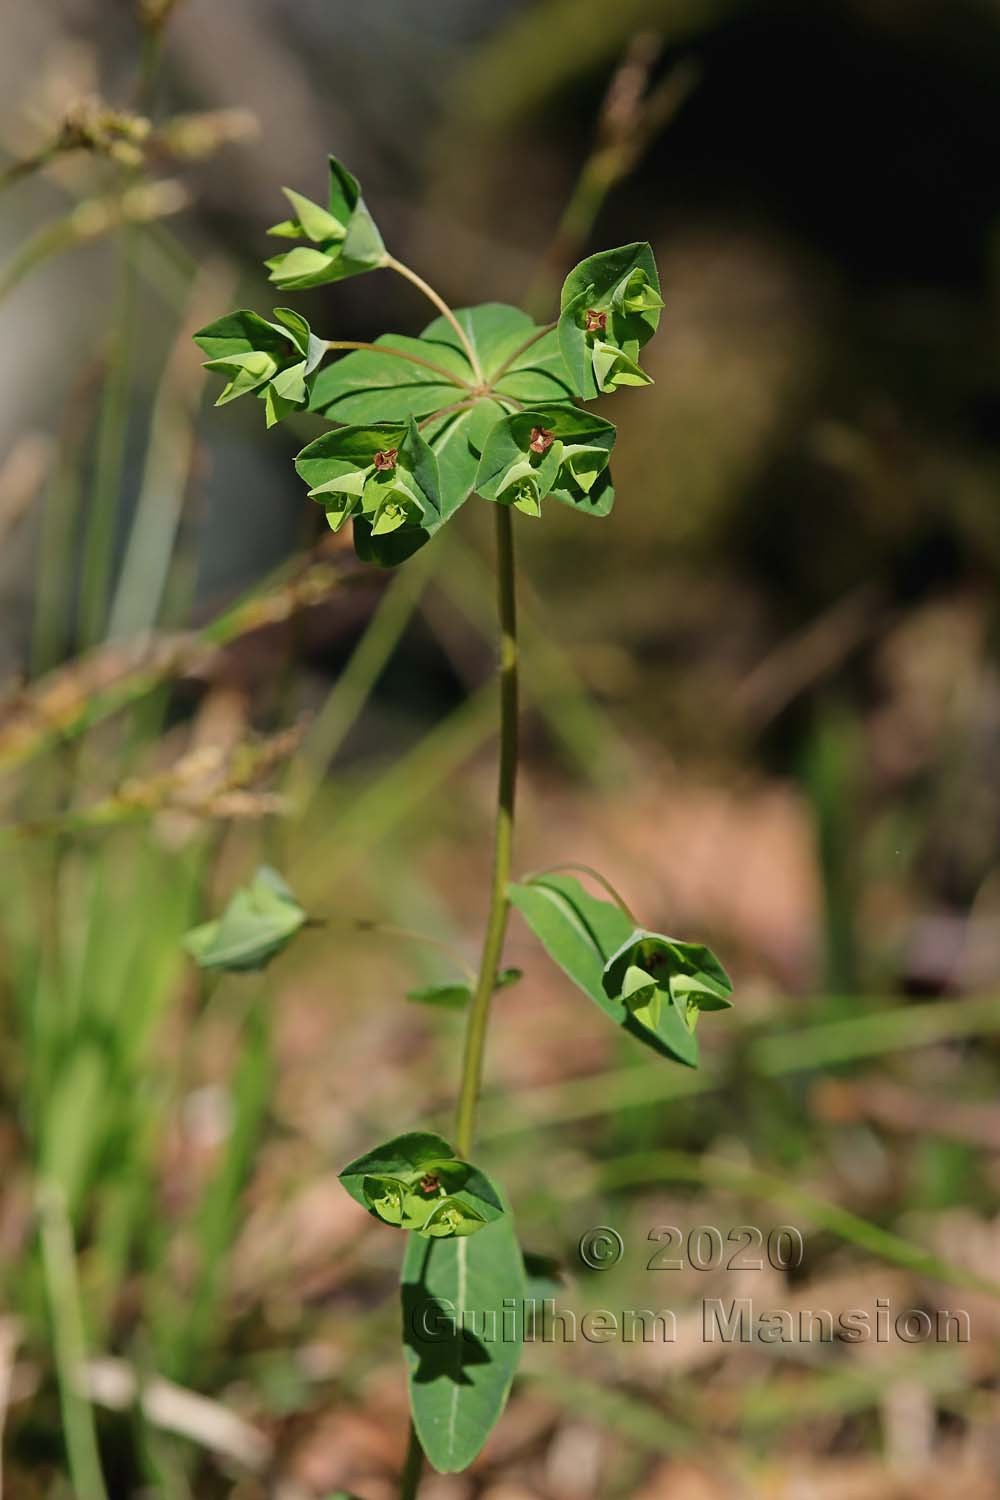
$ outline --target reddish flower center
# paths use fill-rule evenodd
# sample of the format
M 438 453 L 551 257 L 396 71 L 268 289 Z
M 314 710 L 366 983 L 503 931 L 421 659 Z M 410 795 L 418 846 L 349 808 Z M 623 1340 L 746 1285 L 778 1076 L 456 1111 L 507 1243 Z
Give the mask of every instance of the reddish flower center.
M 394 469 L 397 463 L 398 455 L 398 447 L 379 451 L 374 454 L 373 463 L 376 470 L 382 472 Z
M 532 452 L 539 454 L 545 454 L 554 442 L 554 435 L 552 431 L 538 426 L 532 428 L 530 434 L 529 447 Z
M 608 315 L 606 311 L 600 311 L 593 309 L 587 309 L 585 316 L 585 331 L 589 333 L 606 332 Z
M 421 1191 L 427 1195 L 435 1193 L 440 1189 L 440 1180 L 435 1174 L 426 1174 L 420 1180 L 419 1184 Z

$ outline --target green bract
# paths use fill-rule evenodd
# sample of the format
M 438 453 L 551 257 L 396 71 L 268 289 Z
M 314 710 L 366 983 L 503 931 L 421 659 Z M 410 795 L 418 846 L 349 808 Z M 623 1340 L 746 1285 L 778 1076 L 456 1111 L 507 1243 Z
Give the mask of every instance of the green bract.
M 613 504 L 613 492 L 607 468 L 616 433 L 612 424 L 570 405 L 536 408 L 502 419 L 490 432 L 475 476 L 475 490 L 484 498 L 511 505 L 532 515 L 539 515 L 541 501 L 550 496 L 589 514 L 606 515 Z
M 282 238 L 309 241 L 266 261 L 271 281 L 283 290 L 299 290 L 341 280 L 384 265 L 386 258 L 384 243 L 361 197 L 359 183 L 332 155 L 329 159 L 329 204 L 325 209 L 290 189 L 284 189 L 295 215 L 274 226 L 268 233 Z
M 323 506 L 331 529 L 338 531 L 349 517 L 356 517 L 355 539 L 359 554 L 374 562 L 397 562 L 424 543 L 440 522 L 440 481 L 436 457 L 411 417 L 408 422 L 344 427 L 321 436 L 302 450 L 296 459 L 296 470 L 309 486 L 309 496 Z
M 716 1009 L 729 1004 L 730 980 L 709 950 L 636 929 L 631 919 L 616 904 L 591 896 L 572 876 L 543 875 L 509 888 L 509 897 L 552 958 L 587 996 L 613 1021 L 652 1049 L 694 1068 L 698 1065 L 699 1054 L 692 1010 Z
M 390 1140 L 345 1167 L 339 1176 L 347 1192 L 380 1221 L 415 1232 L 425 1238 L 440 1239 L 469 1236 L 501 1217 L 504 1211 L 498 1191 L 479 1169 L 457 1158 L 450 1144 L 441 1137 L 430 1133 L 414 1132 Z
M 269 322 L 251 310 L 237 311 L 207 326 L 194 335 L 195 342 L 209 357 L 204 368 L 227 375 L 228 383 L 215 404 L 219 406 L 254 391 L 265 401 L 267 426 L 272 426 L 295 408 L 308 403 L 314 374 L 325 353 L 325 343 L 313 335 L 306 320 L 291 309 L 277 308 L 273 314 L 275 322 Z
M 690 944 L 637 928 L 604 967 L 603 984 L 607 994 L 622 1001 L 638 1022 L 658 1033 L 665 1023 L 665 1007 L 671 1007 L 692 1033 L 701 1010 L 718 1010 L 731 1006 L 732 985 L 724 969 L 709 949 L 703 945 Z
M 247 971 L 261 969 L 284 948 L 307 921 L 307 915 L 282 877 L 266 865 L 258 870 L 250 887 L 237 889 L 222 917 L 193 929 L 183 939 L 186 950 L 202 968 L 235 971 Z
M 636 243 L 588 257 L 571 272 L 563 286 L 558 330 L 560 346 L 577 395 L 589 399 L 625 386 L 652 383 L 636 362 L 640 350 L 657 329 L 662 302 L 654 257 L 648 243 Z

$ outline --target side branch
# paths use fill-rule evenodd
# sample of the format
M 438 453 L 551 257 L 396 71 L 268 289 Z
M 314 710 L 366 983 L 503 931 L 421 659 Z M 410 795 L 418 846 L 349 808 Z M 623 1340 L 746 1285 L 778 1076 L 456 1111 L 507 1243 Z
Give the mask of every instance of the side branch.
M 384 263 L 387 268 L 393 270 L 416 286 L 438 310 L 454 330 L 468 359 L 479 386 L 485 385 L 483 371 L 474 346 L 451 308 L 434 288 L 408 266 L 389 255 Z

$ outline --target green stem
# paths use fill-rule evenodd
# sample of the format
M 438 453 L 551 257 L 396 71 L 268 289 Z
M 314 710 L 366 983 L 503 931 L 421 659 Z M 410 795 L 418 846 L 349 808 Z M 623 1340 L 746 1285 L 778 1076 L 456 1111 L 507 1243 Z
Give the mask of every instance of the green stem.
M 384 265 L 409 281 L 420 290 L 437 309 L 454 330 L 466 354 L 477 382 L 481 386 L 485 385 L 483 371 L 474 346 L 451 308 L 434 288 L 408 266 L 391 256 L 387 256 Z
M 423 1468 L 423 1451 L 414 1424 L 411 1419 L 409 1431 L 408 1449 L 400 1484 L 400 1500 L 416 1500 Z
M 531 873 L 521 877 L 522 883 L 529 883 L 546 875 L 564 872 L 568 873 L 585 874 L 601 886 L 623 913 L 638 928 L 640 924 L 628 904 L 610 881 L 591 866 L 581 863 L 560 863 Z
M 434 948 L 449 957 L 464 974 L 474 983 L 477 977 L 459 951 L 447 942 L 411 929 L 367 919 L 355 919 L 350 925 L 355 932 L 378 934 L 389 938 L 413 942 Z
M 93 1411 L 81 1387 L 86 1355 L 86 1343 L 72 1232 L 62 1191 L 53 1184 L 44 1184 L 39 1195 L 39 1207 L 43 1271 L 53 1332 L 53 1345 L 70 1476 L 75 1493 L 90 1500 L 108 1500 L 103 1477 Z
M 494 387 L 504 375 L 508 373 L 515 364 L 526 352 L 558 326 L 558 322 L 550 322 L 536 329 L 504 362 L 490 377 L 490 385 Z
M 505 937 L 509 908 L 507 889 L 510 881 L 518 752 L 518 655 L 516 609 L 515 567 L 511 508 L 496 505 L 498 610 L 500 627 L 500 757 L 491 902 L 478 979 L 467 1022 L 461 1085 L 455 1127 L 457 1155 L 468 1156 L 473 1142 L 490 1006 Z
M 434 423 L 446 416 L 470 409 L 476 404 L 476 400 L 464 400 L 442 408 L 432 413 L 417 424 L 418 430 L 422 431 Z

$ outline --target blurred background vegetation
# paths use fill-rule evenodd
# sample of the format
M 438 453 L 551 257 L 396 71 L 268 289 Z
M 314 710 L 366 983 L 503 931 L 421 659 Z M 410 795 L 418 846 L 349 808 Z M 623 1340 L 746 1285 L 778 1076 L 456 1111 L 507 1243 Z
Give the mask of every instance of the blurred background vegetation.
M 190 331 L 232 305 L 272 306 L 260 264 L 283 182 L 318 196 L 329 149 L 357 172 L 393 250 L 431 275 L 452 302 L 525 299 L 546 316 L 568 261 L 590 248 L 652 238 L 668 305 L 647 361 L 657 384 L 618 408 L 617 511 L 601 525 L 561 513 L 518 525 L 528 657 L 521 868 L 570 857 L 604 870 L 649 926 L 711 941 L 737 978 L 737 1010 L 703 1022 L 705 1067 L 697 1076 L 645 1060 L 587 1012 L 515 924 L 506 955 L 528 976 L 496 1001 L 481 1156 L 511 1189 L 525 1242 L 564 1263 L 568 1307 L 673 1307 L 678 1343 L 530 1347 L 508 1414 L 470 1475 L 428 1481 L 426 1500 L 705 1500 L 996 1495 L 1000 973 L 998 575 L 1000 571 L 1000 10 L 992 0 L 442 0 L 296 0 L 58 0 L 6 8 L 0 52 L 0 800 L 0 1415 L 7 1496 L 322 1496 L 345 1485 L 368 1500 L 392 1496 L 406 1427 L 394 1288 L 399 1241 L 371 1225 L 335 1184 L 339 1165 L 397 1127 L 448 1119 L 462 1021 L 402 1002 L 414 983 L 450 977 L 445 958 L 357 930 L 359 921 L 416 926 L 475 954 L 485 901 L 494 752 L 489 517 L 479 504 L 395 577 L 364 572 L 320 526 L 289 461 L 317 419 L 265 433 L 254 402 L 213 414 Z M 697 1311 L 704 1296 L 747 1296 L 764 1306 L 968 1308 L 970 1344 L 705 1345 Z M 310 910 L 327 920 L 261 980 L 201 981 L 183 960 L 178 939 L 264 857 L 281 866 Z M 806 1259 L 794 1272 L 645 1271 L 652 1227 L 800 1226 Z M 409 287 L 376 276 L 309 294 L 300 306 L 328 338 L 419 331 L 427 316 Z M 587 1273 L 574 1251 L 582 1231 L 615 1224 L 627 1249 L 614 1273 Z

